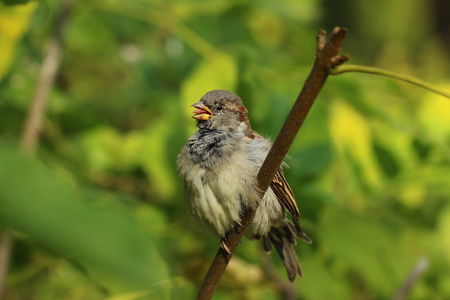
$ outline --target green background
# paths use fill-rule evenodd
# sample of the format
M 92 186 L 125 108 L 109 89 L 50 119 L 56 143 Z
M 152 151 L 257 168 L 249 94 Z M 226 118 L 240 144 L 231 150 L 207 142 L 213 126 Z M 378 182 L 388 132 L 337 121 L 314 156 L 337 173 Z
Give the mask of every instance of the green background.
M 218 242 L 186 213 L 182 184 L 176 173 L 176 154 L 195 128 L 190 105 L 211 89 L 228 89 L 240 95 L 248 109 L 253 129 L 274 140 L 314 62 L 316 32 L 321 28 L 331 31 L 336 24 L 350 29 L 343 48 L 352 63 L 375 66 L 415 76 L 450 90 L 450 26 L 446 1 L 404 0 L 360 1 L 183 0 L 76 1 L 63 33 L 62 61 L 49 97 L 37 152 L 31 157 L 18 150 L 28 110 L 40 76 L 40 68 L 48 41 L 61 8 L 61 1 L 47 0 L 21 4 L 5 0 L 0 6 L 0 223 L 15 239 L 4 291 L 4 299 L 193 299 L 218 247 Z M 385 78 L 362 74 L 345 74 L 329 78 L 292 146 L 286 176 L 296 196 L 305 230 L 314 242 L 310 245 L 300 242 L 296 248 L 305 276 L 293 283 L 297 299 L 392 299 L 418 262 L 428 261 L 428 267 L 413 287 L 408 299 L 450 299 L 450 101 L 421 89 Z M 265 260 L 259 242 L 243 240 L 217 289 L 214 299 L 280 299 L 279 285 L 266 273 L 273 267 L 279 280 L 287 282 L 285 272 L 276 254 Z

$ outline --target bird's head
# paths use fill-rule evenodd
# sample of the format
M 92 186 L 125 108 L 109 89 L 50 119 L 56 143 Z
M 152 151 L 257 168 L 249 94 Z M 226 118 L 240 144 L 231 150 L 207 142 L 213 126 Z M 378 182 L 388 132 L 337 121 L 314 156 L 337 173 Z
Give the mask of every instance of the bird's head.
M 192 105 L 196 109 L 192 117 L 198 121 L 197 127 L 202 128 L 209 128 L 224 131 L 231 131 L 236 130 L 242 126 L 250 128 L 247 114 L 247 110 L 238 96 L 231 92 L 224 90 L 214 90 L 205 94 L 200 101 Z

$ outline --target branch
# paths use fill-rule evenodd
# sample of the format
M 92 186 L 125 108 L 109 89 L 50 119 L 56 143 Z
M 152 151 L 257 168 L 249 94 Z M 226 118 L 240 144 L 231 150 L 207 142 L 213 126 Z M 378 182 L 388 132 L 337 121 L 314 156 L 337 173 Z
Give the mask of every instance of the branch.
M 257 176 L 258 186 L 261 191 L 261 198 L 267 190 L 277 170 L 281 164 L 298 132 L 328 76 L 328 71 L 331 67 L 339 65 L 349 58 L 345 56 L 339 57 L 338 55 L 342 44 L 346 34 L 346 30 L 338 27 L 335 27 L 328 41 L 326 41 L 326 31 L 320 30 L 317 36 L 317 47 L 315 63 L 295 103 L 262 166 Z M 236 227 L 235 232 L 230 235 L 226 243 L 230 251 L 230 255 L 220 247 L 200 289 L 196 299 L 200 300 L 211 299 L 220 279 L 224 272 L 235 250 L 240 242 L 246 227 L 252 219 L 255 213 L 253 210 L 245 210 L 241 220 L 241 226 Z
M 344 65 L 333 68 L 329 71 L 331 75 L 337 75 L 348 72 L 355 72 L 366 73 L 388 77 L 410 83 L 417 86 L 421 87 L 435 93 L 441 95 L 450 99 L 450 92 L 447 91 L 436 86 L 419 79 L 415 78 L 411 76 L 405 75 L 390 71 L 378 68 L 365 66 L 353 65 Z

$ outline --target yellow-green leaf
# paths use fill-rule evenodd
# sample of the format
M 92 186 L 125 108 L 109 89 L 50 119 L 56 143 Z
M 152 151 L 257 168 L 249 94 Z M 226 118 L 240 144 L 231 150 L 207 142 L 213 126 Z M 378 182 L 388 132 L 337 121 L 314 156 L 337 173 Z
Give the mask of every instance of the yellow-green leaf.
M 0 3 L 0 47 L 1 51 L 0 60 L 0 80 L 4 77 L 10 66 L 14 57 L 14 51 L 17 43 L 22 37 L 29 25 L 31 16 L 35 9 L 37 4 L 33 0 L 25 5 L 6 6 Z

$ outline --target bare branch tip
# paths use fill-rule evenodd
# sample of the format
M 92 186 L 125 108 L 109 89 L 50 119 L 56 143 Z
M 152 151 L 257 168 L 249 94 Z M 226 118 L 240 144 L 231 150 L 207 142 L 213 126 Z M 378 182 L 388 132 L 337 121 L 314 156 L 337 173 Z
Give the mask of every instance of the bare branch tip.
M 344 37 L 345 39 L 347 32 L 347 28 L 335 27 L 332 32 L 329 39 L 329 42 L 333 44 L 340 45 L 343 43 Z
M 326 43 L 326 31 L 322 29 L 320 29 L 317 35 L 317 49 L 319 50 L 323 49 Z
M 341 28 L 343 27 L 336 26 L 332 31 L 332 35 L 341 34 L 346 34 L 348 30 L 345 28 Z
M 319 29 L 319 31 L 317 35 L 318 37 L 321 36 L 326 36 L 326 31 L 323 29 Z

